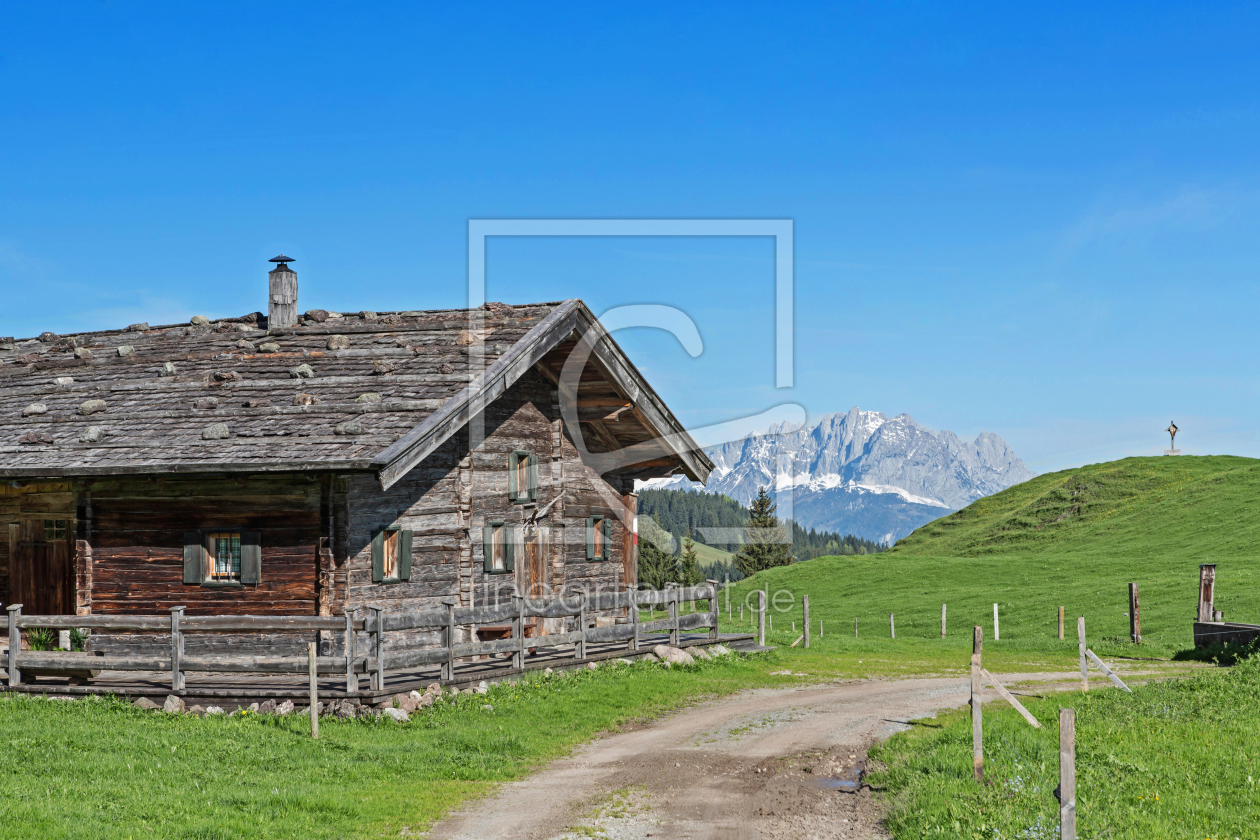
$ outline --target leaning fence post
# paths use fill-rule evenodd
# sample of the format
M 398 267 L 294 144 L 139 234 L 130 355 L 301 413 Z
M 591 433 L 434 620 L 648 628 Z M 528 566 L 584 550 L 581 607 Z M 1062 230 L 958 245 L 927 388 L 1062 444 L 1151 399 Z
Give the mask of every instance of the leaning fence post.
M 1138 584 L 1134 582 L 1129 584 L 1130 618 L 1130 627 L 1131 639 L 1134 644 L 1141 644 L 1141 634 Z
M 995 641 L 1000 640 L 999 615 L 999 603 L 993 603 L 993 616 L 994 638 Z
M 1088 680 L 1086 650 L 1085 619 L 1082 616 L 1078 618 L 1078 639 L 1079 661 L 1081 677 L 1082 691 L 1088 693 Z
M 765 633 L 766 629 L 765 625 L 766 609 L 766 594 L 764 590 L 757 590 L 758 636 L 758 646 L 765 647 Z
M 376 607 L 369 607 L 372 619 L 371 651 L 376 663 L 371 680 L 371 688 L 375 691 L 384 691 L 385 676 L 383 643 L 384 627 L 384 609 Z
M 677 583 L 667 582 L 665 595 L 666 599 L 666 607 L 669 618 L 673 620 L 673 627 L 668 631 L 670 645 L 677 646 L 679 642 L 678 625 L 678 598 Z
M 1064 640 L 1064 623 L 1065 610 L 1064 606 L 1058 606 L 1058 640 Z
M 895 640 L 895 615 L 892 613 L 890 613 L 890 638 Z
M 1076 840 L 1076 789 L 1074 753 L 1075 731 L 1074 708 L 1061 708 L 1059 718 L 1059 758 L 1060 780 L 1059 790 L 1060 808 L 1060 840 Z
M 943 602 L 941 613 L 941 627 L 940 634 L 942 639 L 946 638 L 946 620 L 947 614 L 946 609 L 947 605 Z
M 357 650 L 357 635 L 354 629 L 354 610 L 346 610 L 344 614 L 345 622 L 344 652 L 346 657 L 346 693 L 358 693 L 358 679 L 354 669 Z
M 804 647 L 808 649 L 811 641 L 809 607 L 809 596 L 806 594 L 802 596 L 803 623 Z
M 318 689 L 316 655 L 316 642 L 308 643 L 309 689 L 311 735 L 314 740 L 319 738 L 318 708 Z
M 447 652 L 447 659 L 442 665 L 442 671 L 441 678 L 450 681 L 454 679 L 455 667 L 455 657 L 454 653 L 455 641 L 455 602 L 452 598 L 443 601 L 447 608 L 447 613 L 444 631 L 444 641 Z
M 21 684 L 21 675 L 18 666 L 18 657 L 21 647 L 21 633 L 17 623 L 21 616 L 22 604 L 12 604 L 7 607 L 8 615 L 8 636 L 9 640 L 8 663 L 8 681 L 10 688 Z
M 182 606 L 170 608 L 171 618 L 171 671 L 172 691 L 178 691 L 184 689 L 185 685 L 184 673 L 182 671 L 182 656 L 184 652 L 184 638 L 180 624 L 182 616 L 186 607 Z
M 973 768 L 975 781 L 979 782 L 983 780 L 983 738 L 981 686 L 983 632 L 982 627 L 976 625 L 973 629 L 973 652 L 971 658 L 971 707 L 973 743 Z

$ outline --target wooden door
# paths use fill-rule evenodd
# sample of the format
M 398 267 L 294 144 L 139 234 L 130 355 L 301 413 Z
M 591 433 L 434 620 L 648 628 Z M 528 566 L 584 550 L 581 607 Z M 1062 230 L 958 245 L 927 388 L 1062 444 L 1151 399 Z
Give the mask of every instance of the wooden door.
M 73 573 L 69 547 L 69 520 L 65 518 L 41 518 L 23 518 L 14 565 L 13 602 L 22 604 L 23 615 L 73 615 Z
M 524 579 L 522 583 L 523 594 L 529 598 L 540 598 L 549 596 L 544 587 L 545 575 L 546 553 L 544 549 L 544 539 L 545 529 L 537 527 L 525 528 L 522 570 Z M 534 617 L 527 620 L 527 635 L 534 637 L 544 635 L 543 618 Z

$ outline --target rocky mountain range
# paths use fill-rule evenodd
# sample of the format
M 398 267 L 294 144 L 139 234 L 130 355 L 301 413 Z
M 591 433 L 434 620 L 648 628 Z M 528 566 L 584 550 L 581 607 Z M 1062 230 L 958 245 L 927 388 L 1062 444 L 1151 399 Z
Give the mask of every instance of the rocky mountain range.
M 923 524 L 965 506 L 973 501 L 1034 477 L 1001 437 L 985 431 L 969 443 L 948 430 L 936 433 L 904 414 L 894 417 L 853 407 L 848 413 L 829 414 L 813 425 L 791 426 L 785 424 L 706 450 L 716 466 L 706 486 L 682 478 L 654 479 L 647 486 L 723 493 L 747 505 L 762 486 L 774 488 L 782 517 L 788 515 L 804 526 L 891 543 Z

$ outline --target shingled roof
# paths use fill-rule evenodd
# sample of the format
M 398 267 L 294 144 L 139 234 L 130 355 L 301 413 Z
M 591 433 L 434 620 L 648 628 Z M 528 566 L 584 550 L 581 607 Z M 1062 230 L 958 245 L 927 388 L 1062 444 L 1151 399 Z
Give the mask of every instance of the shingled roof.
M 684 435 L 678 448 L 688 474 L 707 476 L 711 465 L 579 300 L 524 305 L 488 304 L 480 309 L 340 314 L 312 310 L 293 328 L 267 330 L 263 315 L 153 327 L 141 323 L 121 330 L 0 341 L 0 475 L 39 477 L 161 472 L 373 470 L 388 487 L 463 424 L 471 412 L 492 399 L 577 329 L 597 328 L 603 344 L 631 373 L 630 387 L 661 434 Z

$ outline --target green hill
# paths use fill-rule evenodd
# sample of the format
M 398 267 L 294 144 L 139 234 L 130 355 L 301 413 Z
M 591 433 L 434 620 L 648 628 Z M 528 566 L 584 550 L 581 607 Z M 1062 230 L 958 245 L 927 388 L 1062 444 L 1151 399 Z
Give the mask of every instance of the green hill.
M 924 526 L 885 553 L 863 557 L 826 557 L 763 572 L 731 589 L 736 625 L 740 600 L 756 589 L 783 593 L 779 603 L 793 607 L 774 613 L 776 630 L 800 621 L 799 594 L 810 593 L 813 616 L 827 624 L 826 647 L 938 656 L 953 662 L 969 645 L 971 625 L 982 625 L 986 633 L 986 655 L 1006 653 L 1012 662 L 1050 653 L 1068 663 L 1075 653 L 1075 616 L 1086 616 L 1090 645 L 1101 654 L 1166 657 L 1191 648 L 1199 563 L 1218 563 L 1216 605 L 1229 619 L 1260 623 L 1260 460 L 1225 456 L 1164 458 L 1132 458 L 1040 476 Z M 1144 644 L 1138 649 L 1128 643 L 1127 583 L 1140 584 Z M 1068 615 L 1067 639 L 1056 639 L 1056 614 L 1062 604 Z M 1001 616 L 1001 642 L 992 643 L 992 607 L 997 602 Z M 948 603 L 949 639 L 940 641 L 940 604 Z M 896 615 L 897 641 L 889 642 L 889 612 Z M 780 632 L 775 642 L 792 641 Z M 854 642 L 855 619 L 861 634 Z
M 978 501 L 964 509 L 922 526 L 891 549 L 894 555 L 934 555 L 975 556 L 988 553 L 1033 552 L 1104 552 L 1110 556 L 1192 555 L 1254 556 L 1260 532 L 1260 460 L 1230 456 L 1130 458 L 1044 475 Z

